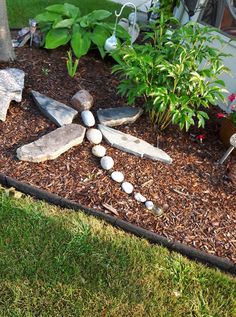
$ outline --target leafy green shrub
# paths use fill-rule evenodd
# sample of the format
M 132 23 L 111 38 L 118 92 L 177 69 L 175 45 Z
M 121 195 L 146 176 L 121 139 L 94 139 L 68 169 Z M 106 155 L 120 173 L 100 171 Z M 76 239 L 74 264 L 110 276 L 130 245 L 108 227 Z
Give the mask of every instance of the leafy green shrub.
M 227 55 L 209 45 L 215 41 L 220 41 L 220 39 L 215 33 L 214 29 L 207 27 L 203 27 L 191 22 L 186 25 L 180 26 L 176 28 L 168 29 L 170 22 L 177 24 L 176 20 L 172 18 L 167 21 L 162 12 L 158 21 L 151 26 L 151 30 L 146 33 L 145 38 L 147 42 L 144 44 L 134 45 L 133 48 L 126 46 L 121 47 L 118 51 L 114 52 L 113 57 L 117 60 L 118 64 L 113 67 L 113 72 L 118 72 L 121 76 L 121 81 L 117 90 L 123 95 L 128 97 L 128 103 L 132 104 L 137 97 L 144 97 L 145 103 L 145 108 L 149 113 L 151 121 L 156 124 L 160 130 L 164 130 L 170 123 L 179 125 L 180 129 L 188 130 L 190 126 L 197 122 L 199 127 L 203 127 L 208 116 L 204 109 L 209 107 L 210 104 L 216 104 L 218 98 L 223 100 L 224 82 L 218 78 L 223 72 L 228 70 L 222 63 L 222 57 Z
M 81 16 L 80 9 L 72 4 L 65 3 L 63 4 L 57 4 L 46 7 L 45 12 L 38 15 L 35 18 L 41 29 L 45 34 L 45 48 L 50 49 L 54 49 L 65 44 L 69 43 L 78 61 L 82 56 L 87 54 L 91 46 L 96 46 L 99 50 L 102 57 L 106 54 L 104 50 L 104 44 L 106 40 L 112 33 L 114 25 L 102 21 L 111 15 L 111 12 L 104 10 L 95 10 L 85 16 Z M 124 39 L 128 36 L 126 31 L 122 28 L 118 26 L 117 36 Z

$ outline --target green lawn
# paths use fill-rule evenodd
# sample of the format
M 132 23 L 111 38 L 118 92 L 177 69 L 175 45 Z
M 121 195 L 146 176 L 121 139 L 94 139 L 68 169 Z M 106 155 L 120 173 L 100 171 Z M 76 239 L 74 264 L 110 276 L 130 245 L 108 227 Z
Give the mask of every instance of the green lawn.
M 7 0 L 8 13 L 9 23 L 11 28 L 20 28 L 23 26 L 28 26 L 28 22 L 29 18 L 35 17 L 36 15 L 44 10 L 44 8 L 50 5 L 55 4 L 67 2 L 76 5 L 80 7 L 82 14 L 86 14 L 91 11 L 95 9 L 104 9 L 113 12 L 117 9 L 119 9 L 120 5 L 112 2 L 108 0 L 90 0 L 86 1 L 72 0 L 62 1 L 64 0 Z M 125 8 L 124 15 L 128 15 L 129 9 Z M 114 20 L 114 15 L 110 18 Z
M 118 230 L 103 222 L 83 214 L 59 209 L 40 202 L 35 202 L 30 198 L 10 199 L 2 189 L 0 193 L 0 317 L 21 316 L 73 316 L 96 317 L 102 316 L 127 317 L 131 316 L 164 317 L 211 317 L 231 317 L 236 316 L 236 281 L 231 277 L 188 260 L 177 254 L 168 252 L 165 248 L 151 245 L 147 242 Z

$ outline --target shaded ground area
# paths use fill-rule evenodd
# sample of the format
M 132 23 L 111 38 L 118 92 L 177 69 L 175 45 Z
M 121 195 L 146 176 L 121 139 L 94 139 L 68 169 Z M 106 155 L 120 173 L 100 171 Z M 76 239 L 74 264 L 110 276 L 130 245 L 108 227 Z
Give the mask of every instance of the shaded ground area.
M 118 80 L 111 72 L 111 60 L 101 61 L 94 52 L 81 59 L 76 77 L 72 79 L 68 76 L 65 64 L 66 50 L 51 51 L 31 49 L 24 47 L 16 51 L 17 59 L 14 63 L 0 64 L 0 69 L 7 67 L 18 67 L 26 72 L 25 87 L 22 102 L 18 104 L 14 102 L 10 105 L 6 122 L 0 124 L 0 171 L 12 177 L 94 208 L 104 210 L 102 204 L 106 203 L 113 206 L 121 218 L 169 238 L 174 239 L 212 254 L 225 257 L 236 262 L 236 235 L 235 231 L 236 219 L 235 209 L 236 204 L 235 191 L 231 183 L 225 180 L 226 166 L 219 166 L 215 163 L 223 154 L 225 150 L 218 138 L 218 125 L 215 118 L 215 112 L 209 113 L 211 117 L 204 131 L 190 131 L 194 134 L 204 133 L 207 137 L 202 144 L 194 141 L 189 133 L 180 132 L 174 126 L 160 135 L 151 127 L 148 118 L 144 115 L 135 124 L 119 127 L 122 132 L 129 133 L 155 145 L 159 144 L 160 148 L 166 151 L 173 158 L 173 164 L 169 165 L 139 158 L 110 147 L 104 142 L 108 152 L 115 160 L 114 169 L 122 171 L 125 175 L 126 180 L 134 184 L 136 192 L 140 192 L 149 199 L 153 200 L 158 206 L 169 205 L 162 217 L 158 218 L 131 197 L 121 191 L 119 185 L 111 180 L 109 174 L 100 168 L 99 160 L 91 154 L 91 146 L 87 140 L 81 145 L 70 150 L 55 160 L 38 164 L 19 161 L 16 156 L 16 149 L 22 145 L 30 142 L 50 131 L 54 130 L 56 126 L 43 116 L 33 102 L 30 96 L 30 90 L 34 89 L 70 106 L 70 98 L 80 89 L 87 89 L 93 96 L 95 100 L 95 105 L 92 109 L 95 115 L 97 109 L 101 108 L 121 106 L 125 105 L 125 101 L 116 92 Z M 79 117 L 75 122 L 81 122 Z

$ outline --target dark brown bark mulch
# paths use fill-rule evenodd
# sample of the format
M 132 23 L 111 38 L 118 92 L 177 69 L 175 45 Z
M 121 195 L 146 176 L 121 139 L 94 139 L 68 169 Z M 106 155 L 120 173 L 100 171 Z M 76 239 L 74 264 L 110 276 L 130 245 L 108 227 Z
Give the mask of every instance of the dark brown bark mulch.
M 81 89 L 86 89 L 94 96 L 95 104 L 92 110 L 95 114 L 97 109 L 101 108 L 122 106 L 126 103 L 117 93 L 116 88 L 119 80 L 111 72 L 111 62 L 108 58 L 104 63 L 95 53 L 91 53 L 81 59 L 76 77 L 72 79 L 68 76 L 65 64 L 66 50 L 47 51 L 42 49 L 32 49 L 25 47 L 16 50 L 17 58 L 15 62 L 0 64 L 0 69 L 7 67 L 17 67 L 25 71 L 26 77 L 22 103 L 12 102 L 9 109 L 6 122 L 0 122 L 0 172 L 16 179 L 33 185 L 98 210 L 104 210 L 103 203 L 114 207 L 117 211 L 120 218 L 167 237 L 197 248 L 208 253 L 224 257 L 236 262 L 236 191 L 232 184 L 225 176 L 227 172 L 226 164 L 222 166 L 217 165 L 216 161 L 222 156 L 225 150 L 218 137 L 219 128 L 215 118 L 215 110 L 209 112 L 210 118 L 205 129 L 200 131 L 192 130 L 191 133 L 196 134 L 204 133 L 206 137 L 202 144 L 193 139 L 190 133 L 181 132 L 173 126 L 161 134 L 157 133 L 150 124 L 147 116 L 143 116 L 135 124 L 118 127 L 121 131 L 134 135 L 152 144 L 158 145 L 172 157 L 174 163 L 167 165 L 162 163 L 136 157 L 113 148 L 103 142 L 108 152 L 115 160 L 115 169 L 124 172 L 126 180 L 134 184 L 136 192 L 140 192 L 149 199 L 153 200 L 158 206 L 167 208 L 162 217 L 157 217 L 138 203 L 130 196 L 122 192 L 119 186 L 110 179 L 109 174 L 101 169 L 98 159 L 91 154 L 91 144 L 86 140 L 79 146 L 73 148 L 55 160 L 37 164 L 19 161 L 16 156 L 16 149 L 22 145 L 30 142 L 53 130 L 57 127 L 43 116 L 33 102 L 30 96 L 30 89 L 36 90 L 68 105 L 74 93 Z M 80 123 L 79 116 L 75 121 Z

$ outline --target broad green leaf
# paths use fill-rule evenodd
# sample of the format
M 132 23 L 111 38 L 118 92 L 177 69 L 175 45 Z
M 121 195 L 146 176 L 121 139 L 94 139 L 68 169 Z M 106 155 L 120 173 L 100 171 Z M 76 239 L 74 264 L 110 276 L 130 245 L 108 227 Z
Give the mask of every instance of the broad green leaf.
M 40 14 L 35 17 L 35 18 L 38 23 L 47 22 L 53 22 L 58 19 L 60 19 L 61 16 L 58 14 L 49 12 L 45 12 L 45 13 Z
M 45 11 L 46 9 L 46 11 L 56 13 L 62 15 L 65 13 L 65 9 L 63 4 L 56 4 L 46 7 Z
M 94 10 L 94 11 L 88 14 L 88 17 L 92 24 L 93 22 L 94 24 L 94 22 L 103 20 L 109 17 L 112 13 L 106 10 Z
M 80 25 L 82 28 L 86 28 L 90 25 L 90 21 L 88 17 L 88 15 L 87 15 L 85 16 L 84 16 L 80 18 L 79 17 L 76 21 L 80 23 Z
M 57 23 L 56 24 L 54 27 L 55 29 L 58 28 L 69 28 L 73 25 L 75 20 L 74 18 L 69 18 L 71 19 L 65 19 L 61 21 L 60 21 Z
M 75 23 L 72 28 L 72 34 L 78 32 L 82 32 L 82 30 L 79 24 L 77 23 Z
M 47 34 L 46 38 L 45 47 L 45 48 L 49 49 L 53 49 L 65 44 L 68 43 L 71 37 L 71 36 L 67 29 L 51 29 Z
M 52 27 L 53 28 L 54 28 L 56 24 L 63 20 L 61 16 L 59 18 L 55 20 L 51 27 L 48 29 L 48 32 L 51 28 Z
M 93 32 L 90 37 L 93 43 L 97 45 L 98 46 L 104 46 L 106 40 L 110 35 L 109 31 L 108 31 L 101 26 L 96 26 L 93 31 Z
M 61 4 L 57 4 L 46 7 L 46 11 L 51 12 L 53 12 L 59 14 L 63 16 L 67 16 L 69 18 L 75 18 L 75 17 L 80 15 L 80 9 L 77 7 L 73 5 L 68 3 L 64 3 L 63 5 Z
M 76 57 L 79 59 L 81 56 L 86 55 L 89 50 L 91 43 L 90 35 L 87 33 L 78 32 L 74 32 L 72 36 L 71 42 L 71 46 Z
M 68 3 L 64 3 L 65 14 L 69 17 L 75 18 L 81 15 L 81 13 L 79 7 L 73 5 Z

